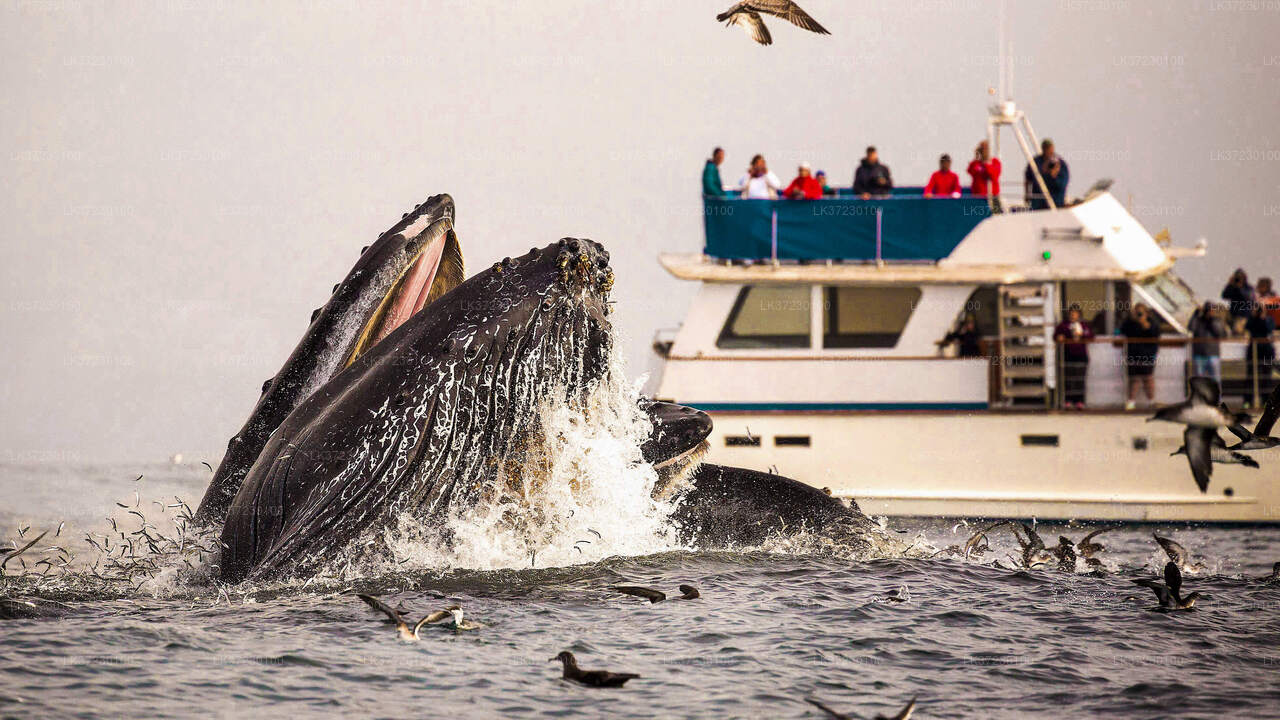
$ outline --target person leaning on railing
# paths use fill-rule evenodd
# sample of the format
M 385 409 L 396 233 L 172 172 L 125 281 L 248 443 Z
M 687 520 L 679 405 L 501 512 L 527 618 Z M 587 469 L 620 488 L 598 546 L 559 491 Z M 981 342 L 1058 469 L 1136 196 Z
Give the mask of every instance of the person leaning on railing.
M 723 148 L 717 147 L 713 151 L 712 156 L 705 162 L 702 178 L 702 191 L 704 196 L 719 197 L 725 197 L 727 194 L 724 189 L 718 167 L 724 162 L 725 154 Z
M 1132 314 L 1120 327 L 1120 334 L 1126 338 L 1125 352 L 1126 366 L 1128 373 L 1128 384 L 1125 409 L 1130 411 L 1136 407 L 1136 399 L 1139 387 L 1143 389 L 1149 403 L 1154 401 L 1155 389 L 1153 374 L 1156 362 L 1160 333 L 1159 324 L 1151 315 L 1150 309 L 1142 304 L 1135 304 Z
M 1067 318 L 1055 328 L 1054 339 L 1062 347 L 1064 377 L 1063 381 L 1064 397 L 1064 408 L 1084 409 L 1089 358 L 1087 342 L 1095 337 L 1093 330 L 1087 322 L 1083 320 L 1081 308 L 1073 304 L 1068 311 Z
M 923 191 L 924 197 L 944 197 L 957 198 L 961 197 L 961 187 L 958 175 L 951 170 L 951 157 L 947 154 L 943 154 L 939 160 L 939 170 L 933 173 Z
M 1250 341 L 1246 356 L 1248 383 L 1246 398 L 1252 397 L 1255 386 L 1259 395 L 1269 394 L 1275 358 L 1275 348 L 1271 341 L 1275 326 L 1265 312 L 1261 303 L 1254 303 L 1250 317 L 1246 320 L 1245 329 Z M 1251 403 L 1246 402 L 1246 408 Z
M 1198 376 L 1210 377 L 1220 384 L 1221 380 L 1220 340 L 1229 335 L 1219 305 L 1207 300 L 1201 307 L 1196 309 L 1188 323 L 1188 330 L 1192 336 L 1191 353 L 1193 375 Z

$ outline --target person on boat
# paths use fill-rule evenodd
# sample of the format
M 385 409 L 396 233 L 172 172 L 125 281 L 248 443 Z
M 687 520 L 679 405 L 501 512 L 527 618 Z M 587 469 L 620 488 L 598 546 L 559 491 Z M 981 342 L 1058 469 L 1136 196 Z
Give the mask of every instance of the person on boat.
M 933 173 L 924 189 L 924 197 L 943 197 L 958 198 L 962 195 L 960 181 L 958 175 L 951 170 L 951 157 L 947 154 L 943 154 L 939 161 L 939 170 Z
M 1248 335 L 1250 344 L 1246 349 L 1246 361 L 1247 383 L 1245 393 L 1246 400 L 1245 406 L 1250 408 L 1255 382 L 1261 397 L 1270 393 L 1272 374 L 1275 363 L 1275 348 L 1272 342 L 1272 336 L 1275 330 L 1275 326 L 1267 315 L 1261 303 L 1254 303 L 1250 317 L 1246 320 L 1245 330 Z
M 819 181 L 811 174 L 812 170 L 809 162 L 802 162 L 798 168 L 798 175 L 789 185 L 784 192 L 784 196 L 789 199 L 821 199 L 823 192 L 823 188 Z
M 971 193 L 976 196 L 998 196 L 1000 192 L 999 180 L 1002 169 L 1000 159 L 990 157 L 989 142 L 983 139 L 976 147 L 973 159 L 968 166 L 967 171 L 971 178 Z
M 873 145 L 866 148 L 866 154 L 855 172 L 852 192 L 865 201 L 873 197 L 887 197 L 891 192 L 893 185 L 890 171 L 887 166 L 880 163 L 877 150 Z
M 766 161 L 762 155 L 758 154 L 753 157 L 746 174 L 739 180 L 738 185 L 744 198 L 753 199 L 777 199 L 778 193 L 782 188 L 778 177 L 768 169 Z
M 1193 375 L 1213 378 L 1217 382 L 1221 382 L 1220 340 L 1229 334 L 1222 318 L 1219 306 L 1211 301 L 1207 301 L 1193 313 L 1188 323 L 1188 329 L 1192 337 L 1191 352 Z
M 835 189 L 829 186 L 827 176 L 824 170 L 818 170 L 815 175 L 815 177 L 822 189 L 822 194 L 825 196 L 834 196 L 836 193 Z
M 719 171 L 719 167 L 725 158 L 725 151 L 717 146 L 713 151 L 712 156 L 705 162 L 702 178 L 702 191 L 704 196 L 717 197 L 725 197 L 727 194 L 724 189 Z
M 1120 329 L 1120 334 L 1126 338 L 1125 353 L 1128 376 L 1127 400 L 1125 406 L 1126 411 L 1135 409 L 1138 390 L 1141 387 L 1149 403 L 1154 401 L 1155 389 L 1153 373 L 1156 363 L 1160 333 L 1159 322 L 1152 316 L 1149 307 L 1139 303 L 1134 306 L 1131 316 L 1125 320 Z
M 981 342 L 981 335 L 978 329 L 976 316 L 972 313 L 966 313 L 959 326 L 950 332 L 937 345 L 945 346 L 954 342 L 958 344 L 958 357 L 982 357 Z
M 1230 321 L 1230 328 L 1235 335 L 1243 334 L 1245 323 L 1251 313 L 1256 297 L 1254 288 L 1249 284 L 1246 272 L 1241 268 L 1237 268 L 1233 273 L 1221 294 L 1222 299 L 1227 301 Z
M 1280 296 L 1273 291 L 1271 277 L 1261 277 L 1258 281 L 1255 290 L 1257 302 L 1263 306 L 1264 312 L 1271 320 L 1273 327 L 1280 327 Z
M 1063 207 L 1065 203 L 1065 195 L 1069 178 L 1068 164 L 1056 153 L 1053 141 L 1047 138 L 1041 143 L 1042 153 L 1033 159 L 1034 164 L 1043 179 L 1046 188 L 1056 207 Z M 1030 163 L 1024 172 L 1025 194 L 1030 200 L 1030 206 L 1032 210 L 1048 209 L 1048 202 L 1042 194 L 1034 174 Z
M 1054 339 L 1062 348 L 1064 375 L 1064 406 L 1069 409 L 1084 409 L 1089 354 L 1087 342 L 1095 337 L 1092 327 L 1083 319 L 1081 306 L 1073 304 L 1068 310 L 1067 318 L 1055 328 Z

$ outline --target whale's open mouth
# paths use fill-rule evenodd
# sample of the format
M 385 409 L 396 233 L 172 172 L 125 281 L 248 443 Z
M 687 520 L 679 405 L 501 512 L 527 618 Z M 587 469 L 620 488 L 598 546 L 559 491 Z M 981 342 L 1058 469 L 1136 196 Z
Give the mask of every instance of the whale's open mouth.
M 405 264 L 397 278 L 358 334 L 342 367 L 347 367 L 411 318 L 464 280 L 464 269 L 460 245 L 449 218 L 443 218 L 431 224 L 423 233 L 424 237 L 412 258 Z

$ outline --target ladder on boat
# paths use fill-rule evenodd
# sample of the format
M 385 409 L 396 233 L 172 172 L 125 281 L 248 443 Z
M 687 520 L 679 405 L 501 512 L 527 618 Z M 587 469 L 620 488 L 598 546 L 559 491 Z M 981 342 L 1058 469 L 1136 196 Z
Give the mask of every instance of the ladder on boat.
M 1054 309 L 1052 284 L 1017 284 L 1000 286 L 997 317 L 1000 354 L 998 400 L 1006 406 L 1044 406 L 1050 404 L 1056 379 L 1052 338 Z

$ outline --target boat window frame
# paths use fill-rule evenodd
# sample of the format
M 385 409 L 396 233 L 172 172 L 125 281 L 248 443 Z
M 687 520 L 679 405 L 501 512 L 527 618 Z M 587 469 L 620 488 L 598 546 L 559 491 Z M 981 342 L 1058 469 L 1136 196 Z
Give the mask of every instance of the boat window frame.
M 714 342 L 718 351 L 791 351 L 812 349 L 814 332 L 813 321 L 814 314 L 813 305 L 814 300 L 812 286 L 808 284 L 793 286 L 798 290 L 803 289 L 806 301 L 811 305 L 806 313 L 807 321 L 804 333 L 792 335 L 762 335 L 740 336 L 733 333 L 732 329 L 744 306 L 751 291 L 758 287 L 768 287 L 768 283 L 749 283 L 741 285 L 729 313 Z M 795 343 L 777 341 L 784 339 L 794 339 Z M 790 289 L 791 285 L 780 286 Z M 741 341 L 745 344 L 735 344 Z
M 820 313 L 815 313 L 817 347 L 825 351 L 893 350 L 898 347 L 924 297 L 923 287 L 915 284 L 867 285 L 824 285 L 816 285 L 821 297 Z M 883 292 L 888 291 L 906 290 L 915 292 L 914 298 L 907 303 L 908 311 L 901 326 L 893 335 L 891 344 L 877 344 L 832 345 L 829 341 L 829 336 L 837 336 L 841 333 L 827 333 L 828 310 L 838 324 L 838 317 L 835 291 L 843 288 L 866 289 Z

